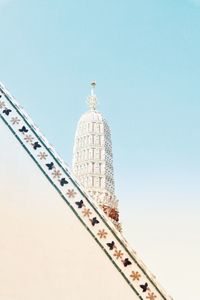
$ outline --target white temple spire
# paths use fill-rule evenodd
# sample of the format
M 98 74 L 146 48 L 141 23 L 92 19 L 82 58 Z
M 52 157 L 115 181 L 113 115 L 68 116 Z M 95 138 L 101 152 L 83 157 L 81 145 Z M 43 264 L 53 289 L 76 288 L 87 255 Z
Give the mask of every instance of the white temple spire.
M 91 89 L 91 94 L 88 98 L 88 105 L 91 111 L 92 110 L 96 110 L 97 104 L 97 98 L 95 93 L 96 81 L 92 81 L 91 84 L 92 88 Z
M 93 198 L 100 206 L 113 222 L 119 230 L 121 230 L 121 226 L 119 222 L 118 201 L 115 194 L 114 174 L 113 167 L 112 145 L 110 128 L 100 112 L 96 111 L 97 99 L 95 91 L 96 81 L 91 81 L 91 94 L 88 98 L 88 105 L 90 109 L 82 115 L 78 123 L 75 137 L 73 155 L 73 172 Z

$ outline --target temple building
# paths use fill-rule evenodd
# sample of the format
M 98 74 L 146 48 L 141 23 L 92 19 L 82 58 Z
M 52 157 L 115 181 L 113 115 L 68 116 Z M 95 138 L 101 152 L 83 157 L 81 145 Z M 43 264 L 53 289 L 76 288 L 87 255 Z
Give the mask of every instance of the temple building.
M 97 98 L 95 91 L 96 82 L 94 80 L 91 84 L 91 94 L 87 100 L 89 110 L 82 115 L 78 123 L 76 131 L 73 153 L 73 172 L 82 185 L 108 216 L 119 230 L 121 230 L 121 226 L 119 222 L 118 203 L 115 193 L 112 147 L 111 134 L 110 128 L 102 115 L 97 109 Z
M 97 110 L 97 99 L 95 93 L 95 84 L 93 81 L 91 94 L 88 99 L 89 109 L 80 119 L 77 129 L 74 148 L 73 174 L 66 164 L 22 107 L 0 82 L 0 146 L 1 150 L 0 161 L 0 180 L 1 184 L 0 209 L 0 234 L 1 238 L 0 251 L 0 299 L 19 300 L 33 300 L 37 299 L 60 300 L 149 300 L 173 300 L 166 291 L 161 287 L 156 278 L 149 270 L 121 233 L 119 224 L 117 203 L 114 186 L 110 129 L 106 122 Z

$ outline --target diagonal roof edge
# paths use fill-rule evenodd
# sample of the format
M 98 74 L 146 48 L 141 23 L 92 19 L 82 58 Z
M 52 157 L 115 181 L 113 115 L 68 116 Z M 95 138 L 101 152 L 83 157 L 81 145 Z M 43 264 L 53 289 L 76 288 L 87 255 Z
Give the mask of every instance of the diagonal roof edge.
M 112 223 L 79 183 L 71 173 L 67 165 L 64 161 L 54 149 L 29 116 L 5 87 L 1 82 L 0 85 L 0 117 L 9 128 L 50 182 L 86 228 L 90 233 L 112 262 L 138 297 L 143 300 L 145 295 L 141 289 L 141 283 L 147 283 L 149 288 L 146 292 L 159 299 L 169 300 L 171 299 L 155 279 L 155 277 L 147 268 L 127 242 L 121 233 L 118 232 Z M 48 160 L 48 164 L 46 164 L 39 158 L 38 149 L 43 150 Z M 83 210 L 89 214 L 84 217 Z M 79 201 L 79 207 L 75 201 Z M 138 277 L 135 281 L 134 276 Z M 64 188 L 66 184 L 67 189 Z

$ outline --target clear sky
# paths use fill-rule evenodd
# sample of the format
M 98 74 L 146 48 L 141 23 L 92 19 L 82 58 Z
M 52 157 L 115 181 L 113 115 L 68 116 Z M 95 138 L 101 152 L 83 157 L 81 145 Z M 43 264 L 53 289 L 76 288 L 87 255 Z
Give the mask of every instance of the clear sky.
M 116 188 L 120 203 L 121 217 L 125 235 L 171 295 L 176 299 L 187 300 L 199 300 L 198 282 L 200 263 L 200 182 L 200 20 L 200 0 L 111 0 L 103 1 L 79 0 L 75 1 L 59 0 L 0 0 L 0 32 L 1 36 L 0 55 L 0 79 L 28 112 L 39 127 L 69 165 L 71 165 L 73 141 L 76 124 L 80 116 L 87 108 L 85 102 L 90 91 L 89 82 L 94 79 L 97 81 L 97 95 L 99 99 L 99 110 L 103 113 L 111 128 L 112 132 Z

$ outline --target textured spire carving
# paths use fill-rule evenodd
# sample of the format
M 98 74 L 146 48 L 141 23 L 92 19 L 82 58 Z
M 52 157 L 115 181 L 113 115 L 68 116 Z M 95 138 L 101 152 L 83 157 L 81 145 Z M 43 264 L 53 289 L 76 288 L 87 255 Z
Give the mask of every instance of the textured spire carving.
M 92 87 L 91 94 L 88 98 L 89 111 L 83 114 L 80 119 L 77 126 L 74 145 L 73 156 L 73 172 L 80 181 L 81 183 L 102 208 L 104 211 L 110 218 L 120 231 L 118 207 L 118 202 L 115 195 L 115 193 L 112 147 L 110 128 L 100 112 L 96 111 L 97 99 L 95 92 L 96 83 L 94 80 L 91 84 Z

